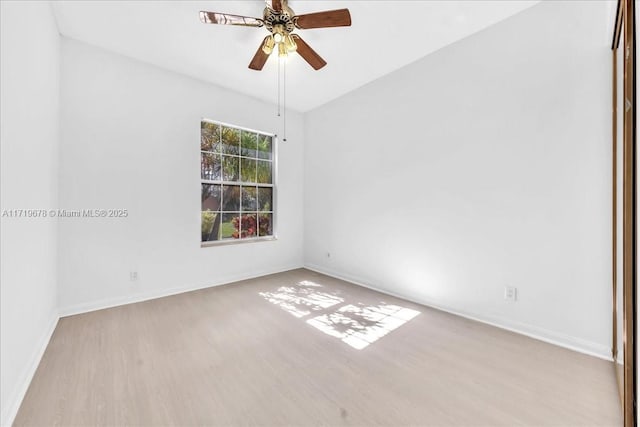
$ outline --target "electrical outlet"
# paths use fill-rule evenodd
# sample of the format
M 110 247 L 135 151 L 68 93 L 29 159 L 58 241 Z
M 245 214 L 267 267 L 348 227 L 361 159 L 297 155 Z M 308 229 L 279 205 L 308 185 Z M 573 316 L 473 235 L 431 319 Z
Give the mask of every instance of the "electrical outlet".
M 131 271 L 130 274 L 130 281 L 137 281 L 138 279 L 138 272 L 136 271 Z
M 509 286 L 505 286 L 504 291 L 504 299 L 508 301 L 515 302 L 517 301 L 517 288 Z

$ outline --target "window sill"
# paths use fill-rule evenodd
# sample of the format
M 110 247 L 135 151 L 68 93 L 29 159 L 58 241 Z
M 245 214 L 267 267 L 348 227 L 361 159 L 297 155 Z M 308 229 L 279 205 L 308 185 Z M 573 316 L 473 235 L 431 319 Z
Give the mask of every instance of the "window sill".
M 221 246 L 242 244 L 245 243 L 252 243 L 272 241 L 278 240 L 276 236 L 267 236 L 265 237 L 250 238 L 240 239 L 233 239 L 214 241 L 201 242 L 201 248 Z

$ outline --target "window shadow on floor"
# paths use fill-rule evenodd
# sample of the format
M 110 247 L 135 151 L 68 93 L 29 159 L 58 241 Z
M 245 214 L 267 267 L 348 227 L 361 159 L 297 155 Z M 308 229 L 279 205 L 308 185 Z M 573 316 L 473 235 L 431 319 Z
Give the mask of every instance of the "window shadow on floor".
M 299 319 L 304 320 L 307 324 L 328 335 L 339 339 L 346 344 L 358 350 L 363 349 L 417 316 L 420 312 L 409 308 L 383 302 L 376 304 L 366 304 L 354 301 L 346 301 L 344 296 L 339 290 L 328 290 L 324 286 L 314 282 L 305 280 L 293 285 L 279 287 L 276 291 L 264 292 L 259 293 L 263 298 Z

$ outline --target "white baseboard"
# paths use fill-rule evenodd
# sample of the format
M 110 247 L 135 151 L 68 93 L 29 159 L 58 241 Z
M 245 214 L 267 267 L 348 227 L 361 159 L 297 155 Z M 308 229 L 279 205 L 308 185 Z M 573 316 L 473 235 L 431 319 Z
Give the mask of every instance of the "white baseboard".
M 367 283 L 360 278 L 313 264 L 305 264 L 305 268 L 312 271 L 342 280 L 385 294 L 440 310 L 452 314 L 507 330 L 555 345 L 609 361 L 613 361 L 610 348 L 604 345 L 531 325 L 507 319 L 467 312 L 444 306 L 435 302 L 391 292 Z
M 25 395 L 28 389 L 32 379 L 38 367 L 58 322 L 59 318 L 58 313 L 55 312 L 51 314 L 48 326 L 39 340 L 35 349 L 22 372 L 19 380 L 18 385 L 11 395 L 7 400 L 7 404 L 3 410 L 0 419 L 0 425 L 5 426 L 11 426 L 13 423 Z
M 60 317 L 65 317 L 118 306 L 140 302 L 193 291 L 227 284 L 240 281 L 300 268 L 304 266 L 300 264 L 284 266 L 278 268 L 248 273 L 242 274 L 224 276 L 219 278 L 213 283 L 191 285 L 141 293 L 98 300 L 65 307 L 59 309 Z

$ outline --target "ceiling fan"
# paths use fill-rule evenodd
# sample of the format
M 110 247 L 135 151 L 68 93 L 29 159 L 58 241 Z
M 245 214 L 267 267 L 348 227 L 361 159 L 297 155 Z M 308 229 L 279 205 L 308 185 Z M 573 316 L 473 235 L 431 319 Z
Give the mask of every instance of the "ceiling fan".
M 297 29 L 308 29 L 347 26 L 351 26 L 351 17 L 348 9 L 343 9 L 299 15 L 295 15 L 292 9 L 288 7 L 287 0 L 264 0 L 267 4 L 263 12 L 262 19 L 214 12 L 200 11 L 200 19 L 203 23 L 255 27 L 265 27 L 270 33 L 263 41 L 250 63 L 249 68 L 255 70 L 262 70 L 270 54 L 277 48 L 279 56 L 286 56 L 290 52 L 296 51 L 304 59 L 316 70 L 326 66 L 326 62 L 298 35 L 292 33 Z

